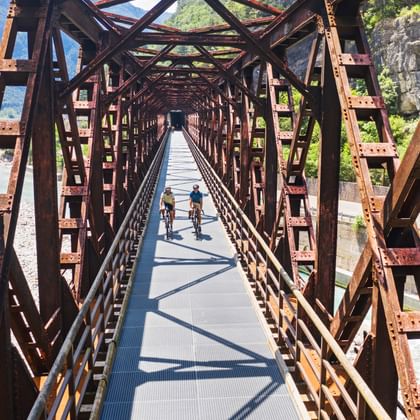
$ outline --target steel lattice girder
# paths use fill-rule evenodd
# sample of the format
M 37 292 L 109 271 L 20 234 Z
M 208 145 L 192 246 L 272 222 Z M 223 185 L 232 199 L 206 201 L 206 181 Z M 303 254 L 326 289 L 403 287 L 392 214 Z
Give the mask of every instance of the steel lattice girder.
M 188 115 L 188 129 L 289 272 L 298 287 L 303 289 L 342 346 L 348 349 L 370 305 L 374 313 L 371 333 L 356 362 L 369 384 L 391 414 L 396 411 L 398 378 L 402 388 L 406 413 L 411 418 L 420 418 L 420 399 L 407 339 L 419 333 L 419 313 L 403 313 L 402 290 L 406 275 L 413 274 L 419 285 L 419 245 L 415 222 L 418 212 L 418 174 L 420 134 L 417 130 L 403 164 L 400 165 L 358 12 L 359 2 L 298 0 L 285 13 L 252 0 L 237 1 L 273 15 L 269 17 L 241 22 L 217 0 L 206 1 L 227 23 L 211 28 L 197 28 L 187 32 L 152 23 L 174 0 L 163 0 L 139 20 L 102 11 L 123 1 L 84 2 L 77 0 L 64 0 L 58 9 L 53 2 L 40 0 L 31 4 L 12 0 L 0 50 L 1 103 L 7 86 L 26 86 L 26 94 L 20 121 L 0 120 L 0 147 L 14 149 L 14 160 L 7 193 L 0 195 L 0 261 L 1 363 L 5 371 L 0 387 L 5 397 L 6 413 L 16 416 L 16 381 L 11 370 L 10 331 L 11 327 L 35 377 L 46 372 L 105 254 L 154 153 L 165 126 L 165 114 L 172 109 L 183 109 Z M 337 225 L 339 148 L 341 118 L 345 124 L 355 166 L 369 239 L 338 311 L 333 315 L 334 280 Z M 33 147 L 40 311 L 34 303 L 13 246 L 24 175 L 31 138 Z M 317 229 L 316 241 L 311 218 L 304 172 L 306 157 L 316 120 L 321 126 Z M 287 49 L 312 34 L 314 39 L 304 80 L 293 74 L 287 62 Z M 60 31 L 65 32 L 81 45 L 77 75 L 70 81 Z M 59 211 L 52 203 L 56 203 L 54 125 L 57 129 L 64 161 L 63 184 Z M 369 170 L 384 167 L 392 184 L 386 200 L 373 194 Z M 360 136 L 357 122 L 372 117 L 378 129 L 378 144 L 364 144 Z M 28 31 L 30 59 L 17 61 L 12 58 L 17 31 Z M 356 97 L 350 93 L 350 79 L 361 74 L 367 83 L 370 96 Z M 354 40 L 359 54 L 342 50 L 341 40 Z M 172 51 L 175 45 L 191 45 L 199 52 L 182 54 Z M 303 94 L 297 114 L 292 101 L 292 87 Z M 382 364 L 393 366 L 386 381 L 381 380 L 379 369 Z M 320 44 L 324 43 L 324 60 L 320 67 L 315 65 Z M 311 267 L 308 282 L 301 278 L 300 267 Z M 160 51 L 141 46 L 149 43 L 167 45 Z M 210 51 L 211 44 L 226 47 L 220 51 Z M 57 118 L 36 118 L 41 113 Z M 24 365 L 16 353 L 14 363 Z M 57 60 L 52 60 L 52 42 Z M 34 396 L 34 386 L 26 392 Z M 26 332 L 26 319 L 31 335 Z

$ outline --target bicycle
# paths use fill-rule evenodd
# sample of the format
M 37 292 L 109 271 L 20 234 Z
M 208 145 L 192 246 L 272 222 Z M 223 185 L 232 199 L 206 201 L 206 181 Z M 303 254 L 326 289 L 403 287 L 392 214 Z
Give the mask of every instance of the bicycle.
M 200 239 L 201 231 L 201 227 L 198 221 L 198 213 L 200 210 L 196 207 L 194 207 L 192 211 L 193 211 L 192 215 L 192 219 L 196 240 Z
M 167 240 L 171 238 L 172 238 L 173 231 L 172 233 L 172 227 L 170 219 L 170 211 L 167 209 L 169 208 L 165 208 L 164 217 L 166 232 L 166 238 Z

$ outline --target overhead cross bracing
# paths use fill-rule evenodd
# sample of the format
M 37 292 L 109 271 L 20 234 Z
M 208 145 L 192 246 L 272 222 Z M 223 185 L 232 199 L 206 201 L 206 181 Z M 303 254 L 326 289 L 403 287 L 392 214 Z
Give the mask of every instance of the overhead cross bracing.
M 404 312 L 404 288 L 408 277 L 413 276 L 419 290 L 418 191 L 420 133 L 418 128 L 402 163 L 399 159 L 359 12 L 359 2 L 300 0 L 284 11 L 254 0 L 240 0 L 241 4 L 265 12 L 265 17 L 241 23 L 219 0 L 205 1 L 226 23 L 213 27 L 182 31 L 154 22 L 174 1 L 163 0 L 138 20 L 107 12 L 108 7 L 125 1 L 51 0 L 11 1 L 6 17 L 0 51 L 0 102 L 3 108 L 21 91 L 21 111 L 15 119 L 0 118 L 0 148 L 12 150 L 13 160 L 7 185 L 0 193 L 0 352 L 2 411 L 8 418 L 25 417 L 56 357 L 99 272 L 112 247 L 135 196 L 145 180 L 168 126 L 167 115 L 173 109 L 187 113 L 187 131 L 294 283 L 310 303 L 343 350 L 347 352 L 369 309 L 373 312 L 371 328 L 353 364 L 391 417 L 400 405 L 408 418 L 420 418 L 420 397 L 411 344 L 420 334 L 419 312 Z M 348 402 L 344 393 L 357 394 L 345 374 L 335 400 L 329 401 L 326 388 L 313 383 L 329 379 L 329 363 L 337 361 L 312 322 L 291 303 L 289 326 L 284 326 L 284 283 L 275 284 L 260 261 L 247 259 L 248 272 L 281 348 L 287 353 L 298 381 L 305 382 L 318 416 L 329 415 L 332 406 L 336 412 Z M 338 311 L 333 309 L 337 237 L 338 181 L 341 124 L 346 130 L 369 238 Z M 39 302 L 34 301 L 14 243 L 24 178 L 31 150 L 34 180 L 34 214 Z M 321 130 L 318 182 L 319 205 L 315 230 L 309 208 L 304 168 L 315 125 Z M 84 396 L 92 392 L 93 368 L 98 369 L 108 337 L 101 333 L 86 347 L 99 345 L 97 353 L 85 359 L 86 376 L 77 377 Z M 95 310 L 106 314 L 103 325 L 114 322 L 121 291 L 117 287 Z M 80 46 L 76 74 L 70 73 L 62 34 L 67 34 Z M 387 196 L 377 196 L 371 178 L 374 171 L 380 171 L 391 187 Z M 123 268 L 112 276 L 116 286 L 130 272 L 131 257 L 119 250 Z M 359 128 L 362 121 L 371 121 L 377 142 L 366 143 Z M 56 135 L 64 163 L 61 189 L 57 192 Z M 306 73 L 300 75 L 293 60 L 292 48 L 304 50 Z M 356 417 L 364 417 L 363 397 L 346 412 Z M 364 96 L 356 96 L 351 87 L 360 80 L 366 88 Z M 255 242 L 242 236 L 237 238 L 243 250 Z M 306 321 L 315 343 L 301 335 Z M 310 369 L 311 359 L 320 372 L 304 377 Z M 23 42 L 26 53 L 18 57 L 15 50 Z M 144 219 L 140 219 L 134 229 L 143 229 Z M 126 233 L 134 241 L 133 226 Z M 292 93 L 301 94 L 297 104 Z M 178 46 L 190 46 L 185 53 Z

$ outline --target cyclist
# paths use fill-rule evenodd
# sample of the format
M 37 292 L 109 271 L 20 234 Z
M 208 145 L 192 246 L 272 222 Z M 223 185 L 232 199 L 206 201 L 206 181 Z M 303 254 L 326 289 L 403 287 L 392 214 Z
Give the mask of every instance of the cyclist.
M 171 190 L 171 186 L 167 186 L 164 191 L 161 195 L 160 202 L 160 211 L 162 215 L 163 220 L 164 218 L 164 213 L 166 208 L 169 212 L 170 216 L 170 221 L 171 231 L 173 226 L 173 221 L 175 218 L 175 197 Z
M 193 213 L 193 209 L 196 208 L 198 209 L 198 219 L 199 229 L 201 232 L 201 214 L 203 206 L 203 195 L 199 190 L 199 185 L 195 184 L 191 193 L 190 192 L 190 197 L 189 201 L 190 205 L 189 217 L 191 218 Z

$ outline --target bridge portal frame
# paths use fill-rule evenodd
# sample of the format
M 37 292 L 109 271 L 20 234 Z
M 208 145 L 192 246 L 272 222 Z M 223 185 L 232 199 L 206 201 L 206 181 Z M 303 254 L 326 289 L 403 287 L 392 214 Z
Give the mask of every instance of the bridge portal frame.
M 107 7 L 124 1 L 103 0 L 98 2 L 36 0 L 11 0 L 0 49 L 0 104 L 13 86 L 24 86 L 25 93 L 20 120 L 0 120 L 0 147 L 15 151 L 6 195 L 0 194 L 0 354 L 2 409 L 11 418 L 26 412 L 38 393 L 39 384 L 33 379 L 49 372 L 61 345 L 86 296 L 136 192 L 144 178 L 166 128 L 165 114 L 172 109 L 183 109 L 188 115 L 188 130 L 285 269 L 344 350 L 348 350 L 370 307 L 374 318 L 370 330 L 354 364 L 390 414 L 395 415 L 399 381 L 407 417 L 420 418 L 420 394 L 408 341 L 420 333 L 420 312 L 404 313 L 404 285 L 408 275 L 413 275 L 419 290 L 420 253 L 417 228 L 420 127 L 416 132 L 401 165 L 360 17 L 359 2 L 300 0 L 283 12 L 254 0 L 240 0 L 245 5 L 273 14 L 269 17 L 241 22 L 217 0 L 205 0 L 225 21 L 224 25 L 185 32 L 153 23 L 175 0 L 163 0 L 138 21 L 103 11 Z M 345 127 L 361 198 L 369 238 L 338 311 L 333 312 L 335 260 L 337 238 L 338 176 L 342 122 Z M 38 310 L 13 246 L 25 173 L 31 144 L 34 169 L 35 214 L 39 299 Z M 315 125 L 319 124 L 321 133 L 319 167 L 317 230 L 315 234 L 309 206 L 304 167 Z M 313 33 L 305 78 L 297 76 L 288 62 L 288 49 L 306 38 Z M 80 44 L 77 74 L 70 80 L 61 36 L 64 31 Z M 57 199 L 55 126 L 58 133 L 64 163 L 63 184 L 59 205 Z M 371 179 L 372 170 L 382 170 L 391 184 L 387 197 L 376 196 Z M 378 142 L 364 143 L 360 129 L 360 121 L 371 121 L 376 129 Z M 13 56 L 19 32 L 27 36 L 27 58 L 17 60 Z M 355 79 L 365 82 L 366 96 L 356 96 L 350 89 Z M 194 46 L 197 53 L 178 54 L 173 48 L 186 44 Z M 11 330 L 20 346 L 21 354 L 11 345 Z M 300 274 L 303 267 L 309 267 L 309 278 L 306 282 Z M 293 100 L 294 89 L 302 95 L 297 108 Z M 159 51 L 144 46 L 148 44 L 167 45 Z M 27 404 L 19 406 L 19 395 L 25 395 Z M 226 47 L 221 51 L 211 51 L 212 44 Z M 381 366 L 388 366 L 386 381 Z M 322 63 L 316 62 L 322 46 Z

